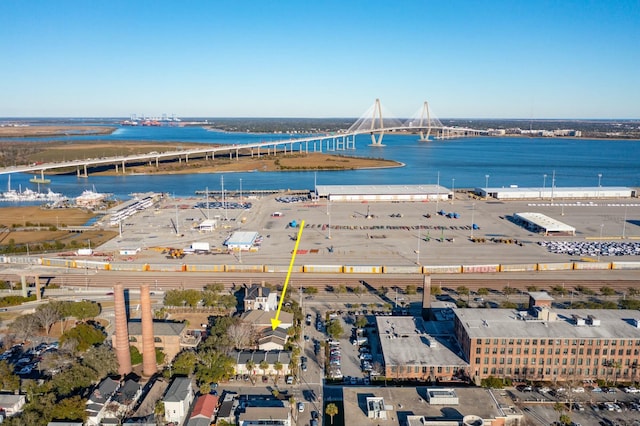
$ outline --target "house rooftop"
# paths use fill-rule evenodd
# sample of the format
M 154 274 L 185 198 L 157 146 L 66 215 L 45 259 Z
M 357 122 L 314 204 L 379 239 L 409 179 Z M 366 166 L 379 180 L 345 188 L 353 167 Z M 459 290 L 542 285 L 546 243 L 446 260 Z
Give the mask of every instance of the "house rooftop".
M 190 390 L 191 379 L 187 377 L 176 377 L 170 385 L 166 392 L 164 397 L 164 401 L 169 402 L 177 402 L 185 400 Z
M 159 321 L 153 320 L 153 330 L 155 336 L 177 336 L 181 335 L 186 328 L 186 323 L 182 322 L 164 321 Z M 142 335 L 142 325 L 140 320 L 130 320 L 128 323 L 128 329 L 129 335 Z

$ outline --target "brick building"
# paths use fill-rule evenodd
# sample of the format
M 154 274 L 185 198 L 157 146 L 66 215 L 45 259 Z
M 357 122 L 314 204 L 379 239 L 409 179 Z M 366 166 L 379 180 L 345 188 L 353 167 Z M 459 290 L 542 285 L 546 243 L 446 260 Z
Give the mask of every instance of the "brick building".
M 477 381 L 488 376 L 513 378 L 518 380 L 579 381 L 586 379 L 603 379 L 629 381 L 638 380 L 638 368 L 640 360 L 640 320 L 632 319 L 637 312 L 625 310 L 563 310 L 554 312 L 546 307 L 536 306 L 534 301 L 529 311 L 516 311 L 508 309 L 455 309 L 454 328 L 456 337 L 469 364 L 469 375 Z

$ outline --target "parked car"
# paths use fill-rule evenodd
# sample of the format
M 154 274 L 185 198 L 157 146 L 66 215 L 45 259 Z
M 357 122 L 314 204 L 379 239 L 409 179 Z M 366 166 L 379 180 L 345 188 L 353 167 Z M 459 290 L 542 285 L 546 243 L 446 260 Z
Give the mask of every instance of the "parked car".
M 300 402 L 299 401 L 297 405 L 298 411 L 299 412 L 304 412 L 304 403 Z

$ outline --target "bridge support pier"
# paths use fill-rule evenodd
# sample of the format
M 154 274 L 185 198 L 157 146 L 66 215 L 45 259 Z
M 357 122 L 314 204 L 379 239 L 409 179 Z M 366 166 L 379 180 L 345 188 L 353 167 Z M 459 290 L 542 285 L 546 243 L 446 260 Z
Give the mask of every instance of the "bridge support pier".
M 236 160 L 239 161 L 239 148 L 236 148 Z
M 126 173 L 125 162 L 123 159 L 122 164 L 122 173 L 124 174 Z
M 28 288 L 25 274 L 20 276 L 21 280 L 21 291 L 22 295 L 24 298 L 28 297 Z
M 157 156 L 155 159 L 155 165 L 157 169 L 159 166 L 159 159 Z
M 35 278 L 36 299 L 37 301 L 41 300 L 41 286 L 40 279 L 39 275 L 36 275 Z

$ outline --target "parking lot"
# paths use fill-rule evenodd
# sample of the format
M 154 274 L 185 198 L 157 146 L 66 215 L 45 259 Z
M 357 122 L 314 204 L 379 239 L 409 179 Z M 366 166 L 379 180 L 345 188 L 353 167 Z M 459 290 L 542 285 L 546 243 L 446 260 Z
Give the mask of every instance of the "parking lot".
M 635 426 L 640 424 L 640 393 L 626 393 L 622 388 L 602 388 L 586 385 L 572 388 L 559 387 L 555 389 L 546 386 L 540 387 L 521 385 L 514 388 L 505 389 L 505 393 L 512 398 L 515 403 L 522 406 L 526 415 L 539 423 L 550 424 L 558 420 L 560 414 L 555 404 L 560 403 L 563 408 L 562 414 L 568 415 L 574 424 L 578 424 L 583 426 L 600 424 L 605 425 Z

